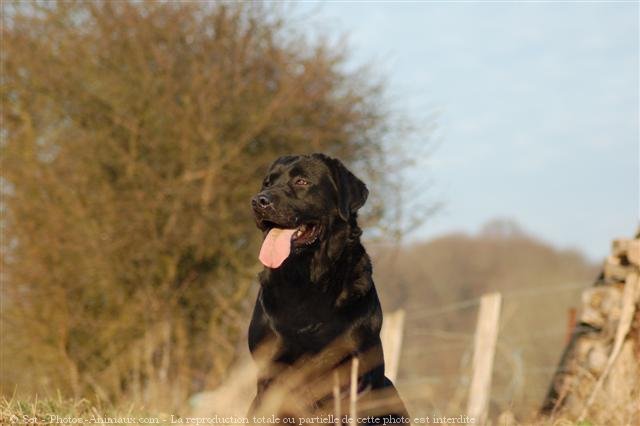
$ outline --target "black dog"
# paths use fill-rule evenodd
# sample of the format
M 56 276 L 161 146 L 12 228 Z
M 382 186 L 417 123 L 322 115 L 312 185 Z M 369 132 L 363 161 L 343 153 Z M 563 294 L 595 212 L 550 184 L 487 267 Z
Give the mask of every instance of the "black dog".
M 251 201 L 257 225 L 265 233 L 259 259 L 266 267 L 259 277 L 261 285 L 249 330 L 249 348 L 259 367 L 258 389 L 249 414 L 261 413 L 274 414 L 280 417 L 314 413 L 335 413 L 336 399 L 345 399 L 349 389 L 349 372 L 354 356 L 358 359 L 358 417 L 372 415 L 370 422 L 381 424 L 384 417 L 391 422 L 409 422 L 408 414 L 392 383 L 384 374 L 384 358 L 379 334 L 382 323 L 382 311 L 372 278 L 371 262 L 360 240 L 362 232 L 357 223 L 357 212 L 369 196 L 365 184 L 344 167 L 340 161 L 321 154 L 281 157 L 272 164 L 264 180 L 261 191 Z M 269 391 L 279 386 L 283 397 L 266 402 Z

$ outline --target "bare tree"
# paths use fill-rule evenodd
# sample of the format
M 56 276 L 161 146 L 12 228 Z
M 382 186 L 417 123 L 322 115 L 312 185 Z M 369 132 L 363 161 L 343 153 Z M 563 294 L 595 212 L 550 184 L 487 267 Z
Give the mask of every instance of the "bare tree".
M 322 41 L 309 41 L 287 23 L 284 15 L 256 4 L 121 1 L 115 2 L 68 1 L 2 4 L 2 208 L 4 389 L 28 392 L 54 390 L 115 401 L 124 398 L 167 407 L 179 405 L 189 393 L 217 384 L 232 358 L 247 295 L 256 270 L 257 234 L 249 214 L 248 201 L 268 163 L 279 154 L 322 150 L 356 164 L 364 175 L 376 179 L 379 198 L 373 197 L 370 220 L 382 219 L 384 188 L 391 188 L 391 178 L 385 175 L 385 142 L 399 128 L 384 107 L 382 87 L 365 74 L 344 72 L 344 52 Z

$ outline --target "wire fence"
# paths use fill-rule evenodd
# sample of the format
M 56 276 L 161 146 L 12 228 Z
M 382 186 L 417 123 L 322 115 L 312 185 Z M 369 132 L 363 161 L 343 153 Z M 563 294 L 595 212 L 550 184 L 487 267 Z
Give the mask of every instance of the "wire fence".
M 569 309 L 578 305 L 580 292 L 589 286 L 584 283 L 568 283 L 564 285 L 550 286 L 546 285 L 502 292 L 503 304 L 494 364 L 490 405 L 492 415 L 505 411 L 513 412 L 520 418 L 530 417 L 536 412 L 542 402 L 558 363 L 572 325 L 569 320 Z M 464 413 L 470 381 L 476 318 L 480 301 L 478 297 L 434 307 L 411 306 L 407 309 L 399 375 L 397 384 L 416 415 L 430 415 L 436 414 L 453 416 Z

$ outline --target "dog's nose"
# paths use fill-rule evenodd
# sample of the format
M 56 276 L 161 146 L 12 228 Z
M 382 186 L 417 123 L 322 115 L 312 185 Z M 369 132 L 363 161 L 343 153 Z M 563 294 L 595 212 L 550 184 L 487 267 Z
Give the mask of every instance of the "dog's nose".
M 262 193 L 257 195 L 252 199 L 252 206 L 255 208 L 261 208 L 263 209 L 268 207 L 272 204 L 272 200 L 271 199 L 268 195 Z

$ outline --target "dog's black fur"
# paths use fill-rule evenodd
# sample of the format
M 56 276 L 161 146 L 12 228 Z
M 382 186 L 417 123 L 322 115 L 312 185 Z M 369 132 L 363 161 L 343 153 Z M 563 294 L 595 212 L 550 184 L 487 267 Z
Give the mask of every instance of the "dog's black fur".
M 293 241 L 291 254 L 278 269 L 267 268 L 258 276 L 261 284 L 249 331 L 249 348 L 255 359 L 263 362 L 259 372 L 258 390 L 249 413 L 259 412 L 265 395 L 271 386 L 289 370 L 299 369 L 303 360 L 318 359 L 326 364 L 306 374 L 304 382 L 292 387 L 296 396 L 308 394 L 305 409 L 309 412 L 321 412 L 323 406 L 332 408 L 331 387 L 326 386 L 340 366 L 349 366 L 353 357 L 360 359 L 358 390 L 363 394 L 383 390 L 385 410 L 376 410 L 377 417 L 409 418 L 406 410 L 390 380 L 385 377 L 383 353 L 379 334 L 382 323 L 382 311 L 372 278 L 371 262 L 360 240 L 362 232 L 357 223 L 357 212 L 367 199 L 368 191 L 364 183 L 350 172 L 340 161 L 321 154 L 279 157 L 269 168 L 260 192 L 251 200 L 257 225 L 266 235 L 272 227 L 293 229 L 305 224 L 307 232 L 297 241 Z M 340 374 L 341 388 L 348 388 L 348 374 Z M 258 348 L 269 343 L 271 348 L 266 355 Z M 279 416 L 287 415 L 287 409 L 280 407 L 275 414 Z

